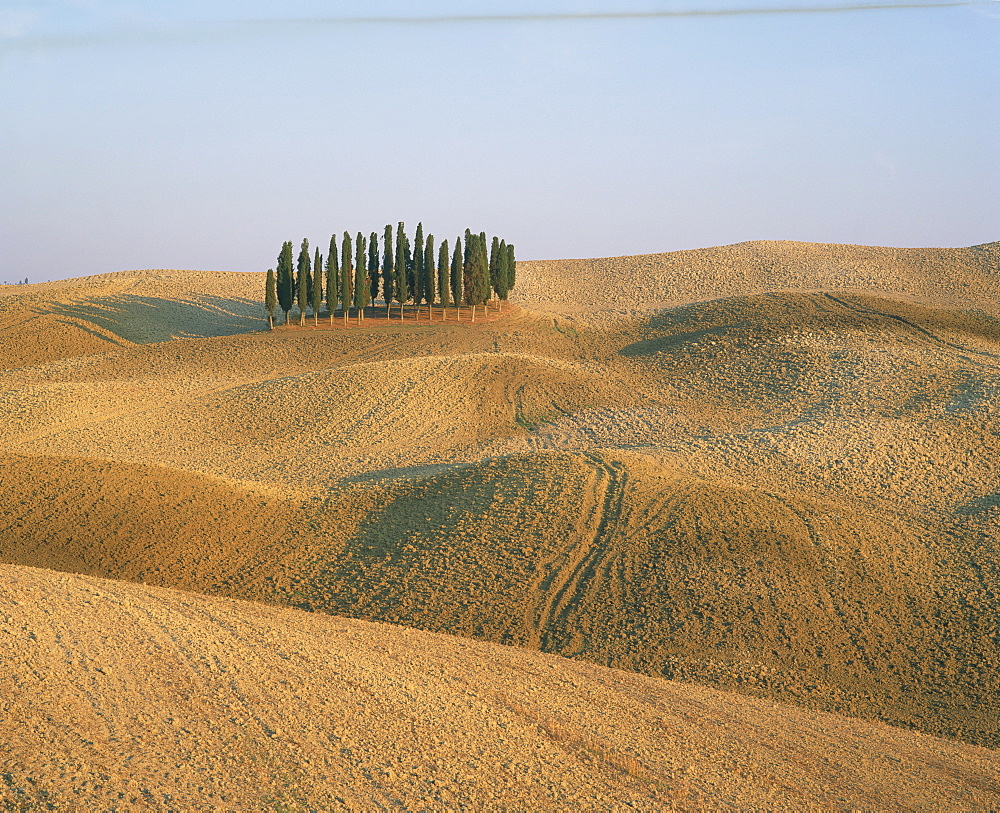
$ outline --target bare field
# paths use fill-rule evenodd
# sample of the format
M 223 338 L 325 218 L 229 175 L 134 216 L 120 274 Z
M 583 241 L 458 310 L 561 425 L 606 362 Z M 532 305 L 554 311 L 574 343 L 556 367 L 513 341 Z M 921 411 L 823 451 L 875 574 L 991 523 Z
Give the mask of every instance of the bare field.
M 597 669 L 585 661 L 742 693 L 728 698 L 755 696 L 885 722 L 980 745 L 1000 746 L 1000 602 L 1000 490 L 995 475 L 1000 425 L 1000 244 L 958 249 L 894 249 L 785 243 L 754 243 L 666 255 L 518 264 L 517 302 L 484 322 L 372 320 L 335 330 L 300 328 L 262 332 L 261 275 L 163 271 L 133 272 L 0 290 L 0 402 L 7 429 L 0 443 L 0 561 L 241 598 L 476 638 L 574 657 L 567 669 Z M 748 793 L 768 772 L 754 772 L 735 796 L 670 797 L 678 806 L 776 806 Z M 895 788 L 876 802 L 784 794 L 790 806 L 907 807 Z M 274 624 L 340 624 L 324 615 L 279 615 Z M 666 804 L 652 784 L 640 793 L 654 807 Z M 951 797 L 940 807 L 991 807 Z M 598 808 L 617 805 L 614 795 L 590 797 Z M 546 796 L 551 806 L 580 803 Z
M 390 626 L 28 568 L 2 566 L 0 628 L 4 633 L 0 704 L 5 749 L 0 758 L 0 792 L 8 807 L 86 810 L 179 809 L 641 809 L 989 809 L 1000 805 L 1000 759 L 994 751 L 865 722 L 608 669 L 539 653 Z

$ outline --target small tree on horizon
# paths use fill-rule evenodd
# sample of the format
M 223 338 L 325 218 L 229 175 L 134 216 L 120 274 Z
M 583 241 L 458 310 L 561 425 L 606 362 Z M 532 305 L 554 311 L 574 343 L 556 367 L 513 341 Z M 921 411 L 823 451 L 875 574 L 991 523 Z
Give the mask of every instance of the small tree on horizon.
M 265 288 L 265 308 L 268 314 L 269 322 L 269 329 L 274 331 L 274 316 L 275 310 L 278 304 L 275 273 L 273 269 L 268 269 L 266 277 Z
M 288 324 L 290 311 L 294 300 L 293 275 L 293 246 L 291 241 L 284 241 L 277 260 L 277 293 L 279 304 L 284 314 L 284 325 Z
M 304 327 L 306 309 L 309 301 L 311 276 L 310 271 L 311 263 L 308 240 L 303 238 L 297 262 L 297 303 L 299 310 L 299 325 Z

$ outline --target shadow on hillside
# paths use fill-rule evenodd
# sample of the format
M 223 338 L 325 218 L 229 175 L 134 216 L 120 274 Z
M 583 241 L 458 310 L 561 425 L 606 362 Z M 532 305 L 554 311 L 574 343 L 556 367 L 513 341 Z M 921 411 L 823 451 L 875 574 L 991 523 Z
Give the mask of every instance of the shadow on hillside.
M 990 493 L 974 498 L 966 503 L 957 507 L 954 513 L 964 516 L 976 516 L 1000 507 L 1000 493 Z
M 130 342 L 142 344 L 181 338 L 199 338 L 229 335 L 259 331 L 266 327 L 260 302 L 247 299 L 230 299 L 207 295 L 186 301 L 182 300 L 130 295 L 97 298 L 84 302 L 52 303 L 49 307 L 54 314 L 92 324 Z
M 760 341 L 799 337 L 804 333 L 838 336 L 853 334 L 869 334 L 876 338 L 890 336 L 988 360 L 998 358 L 1000 354 L 983 348 L 984 344 L 1000 344 L 1000 320 L 990 314 L 936 307 L 867 294 L 819 292 L 806 293 L 783 291 L 757 295 L 722 298 L 654 312 L 642 328 L 646 338 L 628 345 L 619 351 L 624 356 L 645 356 L 715 338 L 724 338 L 755 344 Z

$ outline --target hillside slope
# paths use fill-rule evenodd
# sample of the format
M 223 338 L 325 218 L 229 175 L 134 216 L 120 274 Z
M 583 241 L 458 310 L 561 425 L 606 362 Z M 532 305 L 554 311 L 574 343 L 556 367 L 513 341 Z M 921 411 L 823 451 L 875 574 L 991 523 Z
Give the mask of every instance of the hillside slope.
M 127 345 L 0 371 L 0 403 L 8 422 L 0 446 L 0 559 L 293 605 L 480 637 L 884 720 L 979 743 L 1000 744 L 997 710 L 1000 501 L 994 476 L 1000 435 L 1000 324 L 987 302 L 996 244 L 971 249 L 899 250 L 758 244 L 667 256 L 654 270 L 664 284 L 688 285 L 676 267 L 695 267 L 702 282 L 687 305 L 657 310 L 651 300 L 616 318 L 612 271 L 644 274 L 648 257 L 593 262 L 585 284 L 566 287 L 576 261 L 518 266 L 520 307 L 487 324 L 412 322 L 243 334 L 227 320 L 239 309 L 248 279 L 222 274 L 205 283 L 219 307 L 186 308 L 182 332 L 199 337 L 138 345 L 142 333 L 115 322 L 102 326 Z M 82 300 L 114 296 L 122 283 L 167 301 L 192 280 L 188 271 L 79 280 L 52 295 L 41 316 Z M 906 294 L 775 290 L 778 254 L 787 270 L 797 261 L 819 287 L 834 280 L 822 268 L 878 268 Z M 604 289 L 605 317 L 585 322 L 576 311 Z M 549 285 L 572 299 L 531 300 Z M 743 261 L 736 278 L 719 258 Z M 735 278 L 744 292 L 720 297 Z
M 710 808 L 987 809 L 1000 805 L 1000 759 L 995 752 L 874 724 L 596 667 L 543 654 L 392 627 L 27 568 L 0 567 L 0 628 L 5 646 L 0 668 L 0 797 L 10 809 L 325 809 L 420 808 L 646 810 Z

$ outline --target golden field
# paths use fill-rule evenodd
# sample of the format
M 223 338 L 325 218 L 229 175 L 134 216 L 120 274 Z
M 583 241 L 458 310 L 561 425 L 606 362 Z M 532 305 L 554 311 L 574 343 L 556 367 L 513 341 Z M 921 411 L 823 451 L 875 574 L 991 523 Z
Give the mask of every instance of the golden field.
M 961 249 L 908 249 L 764 242 L 658 255 L 520 263 L 513 302 L 486 321 L 409 319 L 263 330 L 263 275 L 173 271 L 126 272 L 0 290 L 0 562 L 0 624 L 7 634 L 0 693 L 0 797 L 13 809 L 372 809 L 677 808 L 990 809 L 1000 806 L 1000 581 L 998 457 L 1000 406 L 1000 243 Z

